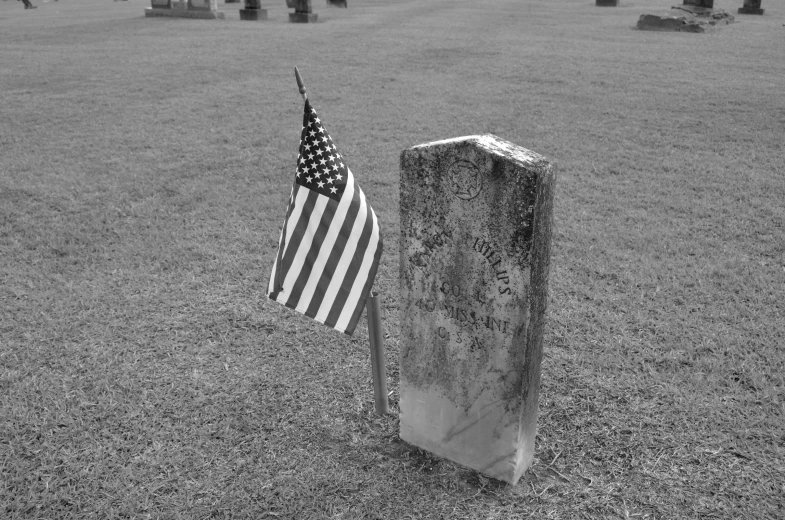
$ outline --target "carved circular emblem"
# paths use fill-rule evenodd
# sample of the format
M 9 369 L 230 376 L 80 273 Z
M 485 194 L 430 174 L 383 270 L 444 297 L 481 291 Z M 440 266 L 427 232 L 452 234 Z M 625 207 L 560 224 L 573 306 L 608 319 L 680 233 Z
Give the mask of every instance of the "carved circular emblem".
M 482 188 L 482 175 L 478 167 L 468 160 L 458 160 L 452 164 L 448 170 L 448 176 L 452 192 L 459 198 L 464 200 L 468 200 L 472 199 L 478 195 Z

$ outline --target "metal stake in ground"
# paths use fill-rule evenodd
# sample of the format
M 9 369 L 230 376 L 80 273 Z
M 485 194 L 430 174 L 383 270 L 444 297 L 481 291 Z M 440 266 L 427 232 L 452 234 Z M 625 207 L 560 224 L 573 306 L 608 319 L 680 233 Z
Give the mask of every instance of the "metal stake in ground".
M 374 391 L 375 408 L 377 415 L 384 415 L 389 413 L 389 403 L 387 390 L 384 349 L 384 344 L 382 332 L 380 304 L 378 293 L 372 292 L 366 303 L 369 337 L 371 356 L 371 363 Z

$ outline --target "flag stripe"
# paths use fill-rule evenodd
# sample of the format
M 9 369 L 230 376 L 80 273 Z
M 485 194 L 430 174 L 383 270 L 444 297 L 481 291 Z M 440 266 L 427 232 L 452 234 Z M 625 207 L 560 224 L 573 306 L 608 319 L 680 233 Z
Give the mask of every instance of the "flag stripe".
M 294 202 L 296 194 L 300 191 L 300 186 L 295 183 L 292 188 L 289 199 L 289 205 L 287 209 L 287 214 L 279 237 L 278 250 L 274 264 L 273 270 L 268 287 L 268 293 L 275 293 L 277 296 L 277 292 L 282 288 L 277 287 L 277 278 L 280 268 L 283 250 L 285 247 L 284 237 L 288 237 L 291 235 L 288 231 L 288 222 L 295 208 Z
M 328 234 L 336 223 L 340 228 L 340 215 L 341 203 L 320 195 L 319 203 L 323 203 L 325 207 L 310 240 L 308 250 L 304 252 L 303 264 L 287 299 L 295 305 L 297 309 L 307 308 L 308 302 L 302 302 L 302 294 L 310 278 L 321 274 L 324 260 L 320 264 L 318 260 L 324 254 L 330 251 L 324 248 L 328 248 L 335 239 Z
M 345 305 L 334 327 L 338 330 L 354 329 L 362 313 L 363 306 L 373 284 L 368 282 L 374 279 L 378 263 L 377 250 L 380 254 L 379 242 L 380 238 L 377 220 L 374 212 L 370 209 L 369 214 L 371 221 L 371 234 L 369 243 L 362 258 L 362 263 L 356 275 Z
M 303 240 L 306 234 L 307 228 L 315 211 L 318 211 L 317 202 L 319 198 L 317 194 L 309 190 L 303 190 L 304 197 L 299 197 L 295 202 L 296 207 L 289 222 L 290 230 L 288 237 L 284 245 L 285 249 L 282 256 L 282 260 L 281 275 L 283 280 L 287 276 L 291 270 L 297 268 L 292 264 L 295 258 Z
M 329 257 L 324 268 L 323 275 L 319 280 L 308 308 L 307 315 L 315 317 L 319 316 L 322 321 L 326 318 L 327 310 L 320 314 L 321 305 L 326 300 L 330 303 L 337 289 L 329 290 L 333 283 L 336 287 L 340 285 L 346 273 L 338 270 L 341 259 L 351 245 L 357 239 L 352 236 L 359 236 L 364 218 L 365 210 L 356 194 L 352 199 L 351 205 Z M 354 227 L 358 227 L 357 233 L 353 233 Z
M 341 230 L 348 224 L 353 221 L 355 204 L 352 198 L 344 196 L 339 203 L 330 223 L 329 230 L 316 255 L 313 249 L 311 253 L 316 257 L 313 262 L 313 267 L 302 289 L 298 308 L 311 308 L 314 297 L 321 301 L 321 294 L 315 294 L 316 290 L 321 279 L 333 277 L 331 271 L 328 276 L 326 272 L 328 262 L 333 253 L 340 253 L 346 243 L 339 244 Z M 350 176 L 347 185 L 347 192 L 351 189 L 350 185 L 353 181 Z
M 318 195 L 295 184 L 293 188 L 293 192 L 288 212 L 290 216 L 284 221 L 285 239 L 283 245 L 284 250 L 280 251 L 281 246 L 279 243 L 279 251 L 270 284 L 270 297 L 277 300 L 279 291 L 275 291 L 274 282 L 275 276 L 279 276 L 282 281 L 287 273 L 291 264 L 291 259 L 299 244 L 299 238 L 303 232 L 296 234 L 295 230 L 301 223 L 304 210 L 307 210 L 305 220 L 306 223 Z M 298 238 L 293 245 L 293 237 L 298 237 Z M 287 252 L 293 252 L 287 257 Z
M 356 246 L 352 252 L 349 263 L 344 271 L 352 274 L 351 279 L 342 283 L 334 299 L 334 303 L 327 316 L 325 323 L 334 326 L 337 322 L 341 314 L 343 308 L 347 303 L 353 284 L 355 278 L 359 273 L 359 269 L 362 264 L 365 250 L 371 240 L 371 236 L 373 231 L 372 224 L 372 215 L 366 214 L 361 233 Z
M 284 262 L 290 267 L 285 276 L 284 287 L 287 292 L 284 296 L 288 303 L 292 305 L 296 305 L 296 301 L 290 301 L 290 296 L 297 278 L 306 264 L 307 255 L 312 246 L 314 238 L 321 222 L 321 218 L 325 211 L 329 199 L 316 194 L 315 202 L 309 216 L 308 220 L 302 215 L 297 226 L 297 231 L 302 230 L 299 237 L 296 232 L 293 236 L 292 242 L 298 242 L 296 250 L 287 250 L 284 255 Z
M 333 323 L 328 317 L 334 306 L 340 306 L 344 300 L 337 300 L 341 290 L 345 283 L 345 279 L 347 275 L 351 276 L 350 266 L 353 258 L 356 252 L 366 226 L 367 218 L 367 209 L 362 192 L 358 187 L 355 190 L 356 195 L 360 201 L 358 213 L 353 224 L 350 236 L 344 249 L 336 265 L 335 274 L 331 279 L 323 300 L 316 315 L 315 320 L 327 323 Z

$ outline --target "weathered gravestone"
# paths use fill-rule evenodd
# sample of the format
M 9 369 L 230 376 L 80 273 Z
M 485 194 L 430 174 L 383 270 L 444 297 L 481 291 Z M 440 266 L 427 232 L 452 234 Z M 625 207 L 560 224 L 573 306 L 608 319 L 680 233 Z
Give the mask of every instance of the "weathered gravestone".
M 761 8 L 762 0 L 744 0 L 743 7 L 739 8 L 738 11 L 739 14 L 754 14 L 761 15 L 764 13 L 764 9 Z
M 404 150 L 401 156 L 401 258 L 400 433 L 402 440 L 514 485 L 533 460 L 544 318 L 546 308 L 555 167 L 546 158 L 488 133 L 429 143 Z
M 596 0 L 596 6 L 618 6 L 618 0 Z

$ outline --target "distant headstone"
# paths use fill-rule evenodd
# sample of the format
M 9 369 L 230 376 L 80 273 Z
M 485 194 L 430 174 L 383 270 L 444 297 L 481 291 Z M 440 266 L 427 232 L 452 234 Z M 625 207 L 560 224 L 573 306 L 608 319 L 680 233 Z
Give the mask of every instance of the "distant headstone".
M 401 152 L 401 255 L 400 437 L 407 442 L 514 485 L 533 460 L 549 267 L 555 167 L 544 157 L 488 133 L 423 144 Z
M 224 19 L 224 13 L 217 10 L 217 0 L 151 0 L 151 7 L 145 9 L 145 17 L 152 17 L 159 16 L 210 19 Z
M 744 0 L 743 7 L 739 8 L 738 11 L 739 14 L 752 14 L 761 15 L 764 13 L 764 9 L 761 8 L 762 0 Z
M 260 21 L 267 20 L 267 10 L 261 8 L 261 0 L 244 0 L 245 9 L 239 10 L 240 20 Z
M 295 12 L 289 14 L 289 21 L 292 23 L 313 23 L 318 21 L 318 15 L 312 12 L 311 0 L 294 0 L 294 2 L 287 1 L 287 6 L 295 7 Z
M 327 0 L 327 6 L 330 7 L 340 7 L 347 8 L 347 0 Z
M 596 6 L 617 6 L 619 5 L 618 0 L 596 0 Z

